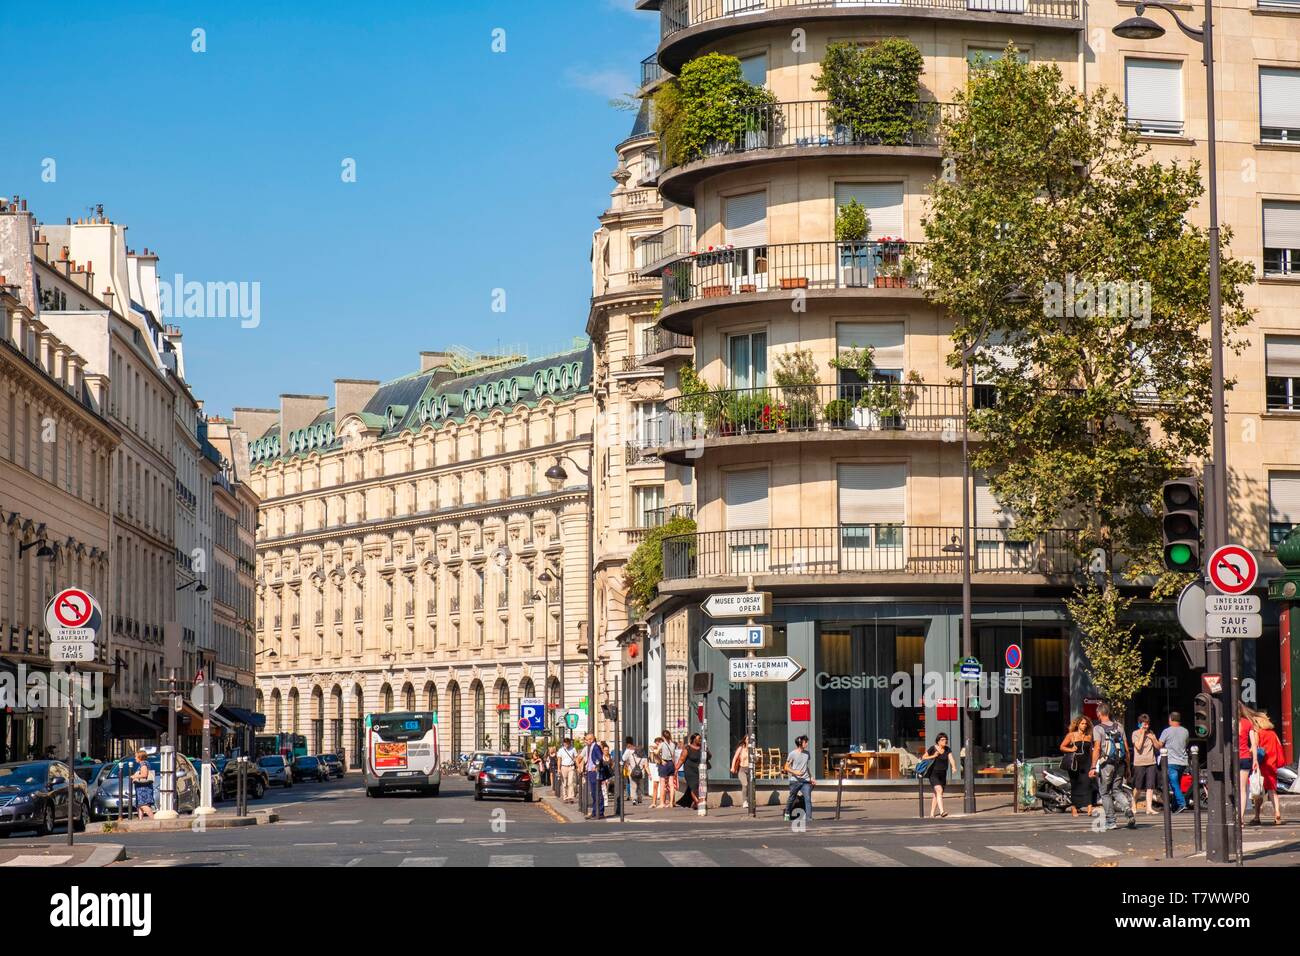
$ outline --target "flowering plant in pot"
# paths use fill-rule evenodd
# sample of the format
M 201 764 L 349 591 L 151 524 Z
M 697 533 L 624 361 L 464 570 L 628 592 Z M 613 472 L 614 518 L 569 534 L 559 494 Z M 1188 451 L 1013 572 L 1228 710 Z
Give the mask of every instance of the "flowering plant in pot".
M 867 239 L 870 229 L 870 220 L 866 209 L 854 199 L 836 209 L 835 232 L 838 246 L 842 286 L 853 287 L 868 285 L 870 277 L 870 245 Z

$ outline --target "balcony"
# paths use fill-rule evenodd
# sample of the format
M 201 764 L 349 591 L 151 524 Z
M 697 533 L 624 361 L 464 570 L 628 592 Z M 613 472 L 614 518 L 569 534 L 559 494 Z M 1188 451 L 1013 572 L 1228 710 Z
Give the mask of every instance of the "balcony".
M 436 599 L 432 598 L 426 599 L 426 613 L 430 615 L 436 614 Z
M 866 17 L 949 20 L 959 24 L 1023 24 L 1056 31 L 1081 31 L 1081 4 L 1076 0 L 662 0 L 660 11 L 661 44 L 658 52 L 661 65 L 670 72 L 679 73 L 683 64 L 701 52 L 706 45 L 739 28 L 755 28 L 820 20 L 854 20 Z
M 657 187 L 658 179 L 662 169 L 660 156 L 656 148 L 645 151 L 641 155 L 641 168 L 636 182 L 636 186 L 651 188 Z
M 690 253 L 692 249 L 692 226 L 687 224 L 677 224 L 636 240 L 634 251 L 641 275 L 649 277 L 660 275 L 667 264 Z
M 865 292 L 916 299 L 925 280 L 922 264 L 910 253 L 921 244 L 894 240 L 886 241 L 839 242 L 835 241 L 771 244 L 757 247 L 721 248 L 698 253 L 671 265 L 663 273 L 663 307 L 659 324 L 670 331 L 691 335 L 695 318 L 703 312 L 746 303 L 773 300 L 788 303 L 792 293 L 803 290 L 809 295 L 854 298 Z
M 344 613 L 342 608 L 335 608 L 333 618 L 335 624 L 341 624 L 343 621 Z
M 629 441 L 625 443 L 624 467 L 631 467 L 639 465 L 657 465 L 661 463 L 659 457 L 648 446 L 646 442 Z
M 637 359 L 642 366 L 663 366 L 673 359 L 691 359 L 694 354 L 694 342 L 690 336 L 669 331 L 657 325 L 642 331 L 641 355 Z
M 679 503 L 645 511 L 643 515 L 643 527 L 648 528 L 661 527 L 670 520 L 680 517 L 693 518 L 695 511 L 694 504 Z
M 405 615 L 408 618 L 413 617 L 415 613 L 415 601 L 412 599 L 408 599 L 405 603 L 404 607 Z
M 363 619 L 363 609 L 359 606 L 354 609 L 354 622 L 360 623 Z
M 449 612 L 455 614 L 460 612 L 460 599 L 458 595 L 453 595 L 449 600 Z
M 939 158 L 939 125 L 950 105 L 921 101 L 895 115 L 876 116 L 871 132 L 832 123 L 828 116 L 829 103 L 825 100 L 787 102 L 740 109 L 734 127 L 744 131 L 734 139 L 709 142 L 702 153 L 676 166 L 664 166 L 656 181 L 660 194 L 675 203 L 694 206 L 695 187 L 703 178 L 761 161 L 803 160 L 810 158 L 859 157 L 865 154 L 920 157 L 932 161 Z
M 643 96 L 651 92 L 653 88 L 659 84 L 665 76 L 664 72 L 658 61 L 657 53 L 646 57 L 641 62 L 640 85 L 639 94 Z
M 316 609 L 314 613 L 314 624 L 319 625 L 323 624 L 323 609 Z
M 509 607 L 509 598 L 507 590 L 501 590 L 498 595 L 497 606 L 498 610 L 507 610 Z
M 473 611 L 483 611 L 484 601 L 484 597 L 482 593 L 475 593 L 473 596 Z
M 719 579 L 752 577 L 779 585 L 784 578 L 801 577 L 804 584 L 817 585 L 817 579 L 844 576 L 926 579 L 955 582 L 962 573 L 961 527 L 870 524 L 832 527 L 764 529 L 706 532 L 665 538 L 663 591 L 686 591 L 716 586 Z M 972 574 L 976 576 L 1033 576 L 1047 578 L 1071 576 L 1082 568 L 1077 555 L 1078 531 L 1054 530 L 1035 540 L 1018 540 L 1012 528 L 975 528 Z

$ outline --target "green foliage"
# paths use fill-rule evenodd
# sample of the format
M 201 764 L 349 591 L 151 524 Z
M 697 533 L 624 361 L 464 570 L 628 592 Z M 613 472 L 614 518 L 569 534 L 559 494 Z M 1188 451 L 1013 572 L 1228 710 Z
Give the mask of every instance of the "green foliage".
M 663 542 L 665 538 L 680 535 L 693 535 L 697 529 L 694 519 L 678 516 L 670 519 L 661 526 L 651 529 L 629 558 L 625 567 L 624 585 L 629 606 L 637 618 L 644 616 L 649 605 L 658 594 L 658 585 L 663 579 Z
M 1198 164 L 1152 163 L 1148 149 L 1127 126 L 1124 104 L 1106 90 L 1084 98 L 1066 86 L 1054 64 L 1026 65 L 1010 53 L 972 75 L 942 124 L 946 174 L 933 183 L 925 223 L 926 243 L 914 252 L 927 272 L 927 296 L 955 318 L 950 365 L 959 365 L 961 345 L 972 341 L 979 380 L 996 388 L 997 403 L 971 413 L 972 428 L 984 435 L 972 458 L 1004 509 L 1016 515 L 1018 530 L 1030 536 L 1061 526 L 1081 528 L 1079 556 L 1101 547 L 1109 570 L 1122 569 L 1130 581 L 1157 568 L 1159 486 L 1208 451 L 1211 350 L 1202 330 L 1209 320 L 1207 232 L 1188 221 L 1203 192 Z M 1095 598 L 1080 590 L 1072 607 L 1092 650 L 1089 661 L 1117 696 L 1131 691 L 1132 649 L 1118 653 L 1127 632 L 1114 627 L 1125 605 L 1109 582 Z M 1229 347 L 1241 350 L 1240 331 L 1249 319 L 1243 292 L 1254 276 L 1251 264 L 1229 257 L 1227 229 L 1222 236 L 1224 328 Z M 1133 309 L 1136 298 L 1095 309 L 1084 299 L 1065 305 L 1059 292 L 1072 281 L 1145 291 L 1146 308 Z M 1166 594 L 1172 585 L 1161 580 L 1155 593 Z
M 681 398 L 679 405 L 682 412 L 689 413 L 706 412 L 717 403 L 709 387 L 699 375 L 692 364 L 688 362 L 682 365 L 678 375 L 678 387 Z
M 777 424 L 771 420 L 770 408 L 773 403 L 770 394 L 764 390 L 741 390 L 726 393 L 723 411 L 723 422 L 737 430 L 768 430 Z
M 837 241 L 844 242 L 860 242 L 866 240 L 870 229 L 870 221 L 866 209 L 858 203 L 857 199 L 851 199 L 849 203 L 842 206 L 836 211 L 835 232 Z
M 654 129 L 660 140 L 664 162 L 669 166 L 677 166 L 703 156 L 713 144 L 741 146 L 745 133 L 767 130 L 774 124 L 779 110 L 775 96 L 763 87 L 749 83 L 743 76 L 739 58 L 710 52 L 684 65 L 679 76 L 661 86 L 654 96 Z
M 1150 683 L 1157 662 L 1154 658 L 1144 670 L 1140 645 L 1133 622 L 1124 620 L 1134 598 L 1122 596 L 1118 588 L 1109 581 L 1103 588 L 1090 581 L 1066 602 L 1069 612 L 1083 634 L 1082 645 L 1087 658 L 1089 675 L 1092 681 L 1110 703 L 1117 717 L 1121 718 L 1129 700 Z
M 802 386 L 814 386 L 819 384 L 820 374 L 811 349 L 799 348 L 778 354 L 776 358 L 776 365 L 773 375 L 776 385 L 786 389 Z
M 827 423 L 835 427 L 842 427 L 852 421 L 854 407 L 853 403 L 845 399 L 836 399 L 827 403 L 824 409 L 824 416 Z
M 836 369 L 853 371 L 864 380 L 870 380 L 874 371 L 874 348 L 870 346 L 860 347 L 853 345 L 831 359 L 829 364 Z
M 821 71 L 813 88 L 828 95 L 827 119 L 833 125 L 848 130 L 854 142 L 875 142 L 891 145 L 906 144 L 927 125 L 918 109 L 920 76 L 924 65 L 923 57 L 916 45 L 906 38 L 888 37 L 864 47 L 847 41 L 829 44 L 821 62 Z

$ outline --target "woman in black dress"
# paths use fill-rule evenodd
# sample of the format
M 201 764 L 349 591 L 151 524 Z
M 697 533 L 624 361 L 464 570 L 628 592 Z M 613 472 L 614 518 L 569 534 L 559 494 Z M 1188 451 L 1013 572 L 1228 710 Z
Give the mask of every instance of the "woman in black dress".
M 947 817 L 948 814 L 943 805 L 943 790 L 947 783 L 947 778 L 950 768 L 954 773 L 958 772 L 954 756 L 949 745 L 949 737 L 941 732 L 936 738 L 935 744 L 926 751 L 924 758 L 932 760 L 925 776 L 933 790 L 930 817 Z
M 1092 743 L 1091 724 L 1087 717 L 1081 715 L 1073 720 L 1060 746 L 1063 755 L 1061 768 L 1068 772 L 1071 786 L 1071 814 L 1077 817 L 1080 811 L 1090 815 L 1093 806 L 1092 794 L 1094 783 L 1088 774 Z
M 677 802 L 677 806 L 692 809 L 698 808 L 699 802 L 698 792 L 702 757 L 702 739 L 700 734 L 696 733 L 691 735 L 687 746 L 682 753 L 680 767 L 684 772 L 686 783 L 686 788 L 681 797 Z

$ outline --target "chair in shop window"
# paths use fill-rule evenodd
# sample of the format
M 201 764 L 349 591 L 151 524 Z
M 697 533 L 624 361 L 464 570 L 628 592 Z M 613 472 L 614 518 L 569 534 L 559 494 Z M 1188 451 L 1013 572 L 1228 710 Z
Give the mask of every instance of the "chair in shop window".
M 769 778 L 777 779 L 783 765 L 782 757 L 780 748 L 768 748 Z
M 755 746 L 753 752 L 754 765 L 752 766 L 754 779 L 763 779 L 765 774 L 766 766 L 765 756 L 763 750 L 759 747 Z

